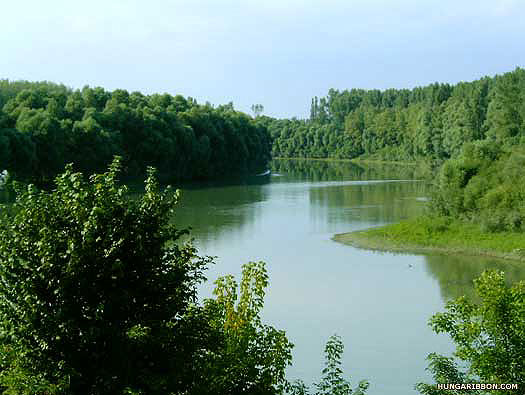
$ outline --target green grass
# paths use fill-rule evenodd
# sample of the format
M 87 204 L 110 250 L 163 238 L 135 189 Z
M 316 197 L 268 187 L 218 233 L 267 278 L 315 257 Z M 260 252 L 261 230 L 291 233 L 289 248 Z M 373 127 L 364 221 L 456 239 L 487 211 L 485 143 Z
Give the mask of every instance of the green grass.
M 482 231 L 478 225 L 444 218 L 420 217 L 381 227 L 335 235 L 334 240 L 360 248 L 384 251 L 414 253 L 434 253 L 457 254 L 480 256 L 490 256 L 500 258 L 525 261 L 525 233 L 509 232 L 490 233 Z

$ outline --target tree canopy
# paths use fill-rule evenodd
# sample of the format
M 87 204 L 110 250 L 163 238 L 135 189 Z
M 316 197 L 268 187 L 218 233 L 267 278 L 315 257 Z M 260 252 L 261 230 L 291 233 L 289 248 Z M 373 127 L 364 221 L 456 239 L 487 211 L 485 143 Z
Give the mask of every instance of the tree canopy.
M 121 164 L 115 159 L 108 172 L 85 179 L 81 173 L 74 172 L 71 165 L 55 179 L 56 187 L 51 192 L 40 191 L 32 185 L 18 188 L 17 199 L 13 206 L 0 209 L 0 388 L 4 393 L 21 395 L 84 394 L 279 394 L 285 389 L 285 368 L 291 361 L 291 345 L 284 332 L 262 323 L 260 313 L 268 280 L 263 262 L 245 265 L 238 299 L 237 285 L 231 276 L 217 280 L 216 298 L 198 302 L 196 286 L 204 280 L 204 270 L 213 260 L 208 257 L 200 257 L 191 243 L 181 241 L 187 231 L 172 224 L 172 212 L 178 196 L 170 190 L 161 191 L 152 169 L 148 171 L 144 195 L 138 199 L 116 183 Z
M 265 122 L 271 135 L 273 144 L 272 152 L 274 156 L 288 157 L 340 158 L 366 157 L 387 160 L 413 160 L 421 158 L 443 160 L 456 156 L 465 143 L 486 139 L 496 140 L 510 144 L 518 142 L 524 134 L 525 70 L 518 68 L 515 71 L 490 78 L 486 77 L 474 82 L 461 82 L 455 85 L 437 83 L 412 89 L 363 90 L 363 89 L 340 90 L 330 89 L 326 97 L 312 99 L 309 120 L 289 119 L 277 120 L 268 118 Z
M 524 151 L 525 139 L 525 69 L 518 68 L 511 72 L 470 82 L 461 82 L 455 85 L 437 83 L 412 89 L 365 90 L 357 89 L 340 91 L 331 89 L 326 97 L 312 99 L 309 120 L 288 119 L 278 120 L 262 116 L 256 120 L 267 127 L 272 140 L 273 156 L 321 158 L 358 158 L 394 161 L 423 161 L 433 163 L 436 168 L 441 166 L 436 181 L 436 190 L 431 203 L 433 213 L 442 216 L 451 216 L 478 223 L 487 231 L 525 231 Z
M 73 163 L 76 170 L 90 173 L 103 170 L 111 161 L 114 155 L 122 155 L 125 174 L 131 176 L 144 175 L 147 166 L 155 166 L 164 179 L 171 181 L 218 178 L 237 173 L 256 172 L 265 167 L 270 157 L 270 141 L 265 127 L 243 113 L 235 111 L 232 104 L 214 107 L 209 104 L 199 105 L 194 99 L 166 94 L 143 95 L 139 92 L 130 93 L 124 90 L 107 91 L 100 87 L 94 88 L 87 87 L 74 91 L 63 86 L 49 83 L 12 82 L 0 79 L 0 171 L 6 169 L 17 178 L 42 183 L 50 182 L 66 163 Z
M 446 304 L 446 312 L 438 313 L 431 318 L 430 324 L 435 332 L 449 334 L 456 346 L 455 356 L 463 363 L 459 364 L 452 358 L 433 353 L 429 357 L 429 368 L 438 384 L 458 383 L 481 384 L 517 384 L 518 388 L 511 391 L 515 394 L 525 394 L 525 282 L 521 281 L 509 286 L 505 282 L 504 273 L 493 271 L 485 271 L 475 282 L 475 290 L 481 302 L 475 303 L 463 296 Z M 458 392 L 452 389 L 441 390 L 435 385 L 421 383 L 416 386 L 422 394 L 437 395 L 454 394 Z M 496 394 L 508 394 L 509 390 L 491 390 L 485 392 Z M 463 393 L 480 393 L 478 389 Z M 462 368 L 466 364 L 466 369 Z

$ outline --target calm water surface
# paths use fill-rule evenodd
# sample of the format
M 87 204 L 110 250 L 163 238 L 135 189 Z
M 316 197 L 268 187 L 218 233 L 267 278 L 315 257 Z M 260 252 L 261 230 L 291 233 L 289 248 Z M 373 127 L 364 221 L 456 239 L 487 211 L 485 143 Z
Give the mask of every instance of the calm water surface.
M 216 276 L 230 273 L 240 278 L 241 264 L 253 260 L 264 260 L 269 270 L 270 280 L 263 317 L 266 322 L 286 331 L 289 338 L 294 344 L 294 364 L 288 371 L 289 378 L 300 378 L 309 383 L 319 379 L 323 361 L 323 348 L 329 336 L 337 332 L 345 343 L 343 366 L 354 385 L 363 378 L 371 382 L 370 395 L 415 393 L 414 384 L 430 378 L 426 370 L 426 356 L 431 352 L 452 353 L 453 347 L 447 336 L 434 334 L 426 324 L 433 313 L 443 310 L 444 302 L 449 298 L 472 293 L 471 281 L 485 268 L 494 267 L 507 270 L 513 279 L 525 278 L 525 268 L 516 265 L 474 258 L 402 255 L 364 251 L 331 241 L 333 234 L 387 224 L 421 213 L 428 190 L 426 183 L 415 179 L 421 176 L 411 168 L 368 168 L 348 163 L 280 160 L 272 162 L 272 176 L 256 178 L 239 185 L 189 187 L 184 190 L 176 218 L 179 224 L 192 226 L 197 245 L 202 253 L 217 256 L 217 264 L 208 271 L 209 282 L 202 289 L 202 296 L 210 296 Z
M 308 384 L 318 380 L 323 366 L 323 350 L 328 337 L 335 333 L 342 337 L 345 347 L 343 366 L 353 385 L 363 378 L 371 382 L 370 395 L 391 394 L 398 395 L 415 394 L 414 384 L 420 381 L 431 381 L 426 369 L 426 356 L 431 352 L 452 353 L 453 346 L 447 336 L 434 334 L 426 324 L 434 312 L 442 311 L 446 300 L 465 294 L 472 297 L 472 280 L 488 267 L 505 271 L 509 281 L 525 279 L 525 265 L 478 258 L 431 256 L 399 255 L 361 250 L 332 241 L 333 234 L 378 226 L 422 213 L 429 188 L 419 171 L 413 168 L 388 166 L 370 167 L 341 162 L 280 160 L 272 162 L 272 175 L 224 184 L 193 185 L 184 187 L 175 220 L 181 227 L 190 226 L 201 255 L 215 255 L 217 264 L 208 271 L 209 280 L 201 289 L 202 298 L 211 296 L 214 281 L 219 275 L 233 274 L 240 280 L 241 265 L 249 261 L 263 260 L 267 263 L 270 279 L 263 316 L 265 322 L 285 331 L 294 345 L 294 365 L 287 370 L 289 379 L 301 378 Z M 6 192 L 0 191 L 0 201 L 10 200 Z

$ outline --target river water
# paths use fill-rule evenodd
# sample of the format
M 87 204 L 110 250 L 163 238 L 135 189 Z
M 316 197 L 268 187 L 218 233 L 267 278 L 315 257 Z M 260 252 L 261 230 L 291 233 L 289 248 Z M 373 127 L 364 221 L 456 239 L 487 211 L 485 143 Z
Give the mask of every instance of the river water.
M 427 323 L 432 314 L 443 310 L 446 300 L 464 294 L 473 295 L 472 280 L 486 268 L 497 268 L 506 271 L 511 279 L 525 278 L 525 266 L 478 258 L 406 255 L 372 252 L 340 244 L 331 239 L 334 234 L 386 224 L 422 213 L 429 190 L 418 169 L 398 166 L 368 167 L 342 162 L 280 160 L 272 162 L 272 175 L 226 184 L 195 185 L 184 188 L 175 220 L 180 226 L 192 226 L 192 233 L 201 254 L 217 256 L 216 263 L 208 272 L 209 281 L 200 289 L 203 297 L 211 296 L 213 281 L 218 275 L 233 274 L 240 280 L 241 264 L 261 259 L 267 263 L 270 279 L 263 316 L 265 322 L 286 331 L 288 337 L 295 345 L 293 366 L 288 369 L 289 379 L 301 378 L 307 383 L 319 380 L 323 366 L 323 349 L 329 336 L 336 333 L 342 337 L 345 347 L 342 367 L 354 386 L 362 379 L 370 380 L 369 395 L 416 393 L 413 386 L 420 381 L 429 381 L 430 377 L 426 370 L 426 356 L 433 351 L 449 355 L 454 348 L 447 336 L 433 333 Z
M 430 189 L 421 170 L 415 167 L 358 165 L 347 162 L 280 160 L 271 163 L 272 174 L 224 183 L 187 185 L 182 188 L 182 196 L 174 220 L 180 227 L 190 226 L 200 254 L 217 256 L 216 263 L 207 272 L 208 282 L 201 287 L 200 296 L 212 296 L 213 282 L 220 275 L 233 274 L 240 280 L 242 263 L 261 260 L 266 261 L 270 279 L 263 315 L 264 322 L 286 331 L 288 338 L 296 345 L 293 351 L 294 363 L 288 370 L 288 379 L 300 378 L 308 384 L 319 380 L 323 366 L 323 351 L 328 337 L 336 332 L 344 342 L 343 368 L 354 387 L 362 378 L 370 381 L 369 395 L 391 394 L 396 395 L 417 394 L 413 386 L 420 381 L 430 382 L 431 377 L 426 371 L 426 356 L 432 352 L 451 354 L 454 346 L 446 335 L 435 335 L 426 323 L 435 312 L 442 311 L 447 300 L 463 295 L 473 297 L 472 280 L 488 267 L 504 270 L 509 281 L 525 279 L 525 265 L 481 258 L 442 256 L 422 256 L 373 252 L 342 245 L 332 240 L 334 234 L 386 224 L 423 213 Z M 7 193 L 0 191 L 0 201 L 9 201 Z

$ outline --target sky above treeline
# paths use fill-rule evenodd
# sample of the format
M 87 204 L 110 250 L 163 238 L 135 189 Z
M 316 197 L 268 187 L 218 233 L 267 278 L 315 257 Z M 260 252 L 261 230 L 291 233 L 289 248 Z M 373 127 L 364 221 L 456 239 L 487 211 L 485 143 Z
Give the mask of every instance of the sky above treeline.
M 102 86 L 110 91 L 119 88 L 146 93 L 168 93 L 194 97 L 201 103 L 208 101 L 215 105 L 233 102 L 237 109 L 248 112 L 253 103 L 263 104 L 266 116 L 307 118 L 312 96 L 325 96 L 330 88 L 339 89 L 363 88 L 367 89 L 410 88 L 436 82 L 470 81 L 486 75 L 494 75 L 525 66 L 525 0 L 321 0 L 317 1 L 299 0 L 187 0 L 89 0 L 3 1 L 0 34 L 0 78 L 35 81 L 46 80 L 61 83 L 76 89 L 85 86 Z

